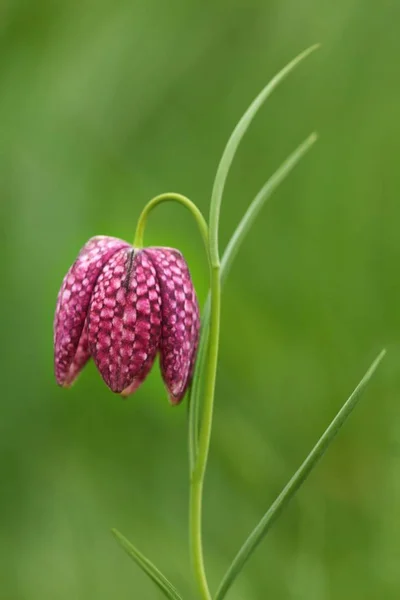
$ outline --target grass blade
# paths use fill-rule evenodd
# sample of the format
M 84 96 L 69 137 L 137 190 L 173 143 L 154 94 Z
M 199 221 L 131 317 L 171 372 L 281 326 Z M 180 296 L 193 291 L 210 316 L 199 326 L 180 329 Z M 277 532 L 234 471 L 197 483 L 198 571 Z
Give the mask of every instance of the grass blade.
M 307 57 L 320 46 L 316 44 L 307 49 L 300 54 L 275 75 L 254 100 L 239 121 L 231 135 L 225 148 L 218 167 L 213 187 L 210 208 L 209 230 L 210 232 L 210 249 L 211 261 L 218 262 L 219 256 L 218 242 L 219 218 L 223 192 L 226 180 L 233 160 L 239 145 L 244 135 L 259 109 L 270 95 L 285 78 L 293 70 Z
M 234 259 L 250 228 L 255 221 L 261 210 L 276 189 L 284 180 L 301 159 L 317 140 L 317 136 L 314 132 L 289 156 L 268 180 L 258 193 L 249 206 L 227 245 L 221 261 L 221 282 L 225 281 Z M 202 379 L 208 341 L 208 334 L 210 314 L 210 300 L 208 296 L 203 310 L 202 319 L 202 332 L 194 377 L 189 396 L 189 441 L 190 469 L 193 470 L 197 454 L 197 441 L 199 428 L 200 398 L 200 383 Z
M 113 528 L 112 532 L 118 542 L 125 551 L 159 588 L 163 592 L 165 596 L 171 600 L 182 600 L 182 599 L 177 590 L 159 570 L 117 530 Z
M 223 282 L 227 275 L 240 246 L 251 227 L 256 220 L 261 210 L 276 189 L 284 180 L 292 170 L 318 139 L 318 135 L 314 132 L 301 144 L 295 150 L 280 166 L 264 185 L 249 206 L 246 212 L 236 228 L 225 249 L 221 262 L 221 276 Z
M 215 233 L 210 237 L 210 244 L 211 262 L 219 260 L 218 239 L 218 229 L 220 209 L 224 187 L 230 168 L 240 142 L 257 112 L 269 96 L 286 76 L 303 60 L 318 48 L 320 44 L 316 44 L 307 49 L 290 62 L 278 73 L 273 77 L 251 104 L 236 126 L 225 148 L 218 167 L 213 187 L 211 200 L 209 230 Z M 316 138 L 314 134 L 289 157 L 264 186 L 250 206 L 230 241 L 224 254 L 221 264 L 221 273 L 222 283 L 225 278 L 238 247 L 266 200 L 314 142 Z M 210 311 L 209 298 L 205 305 L 202 317 L 202 332 L 192 387 L 188 396 L 189 410 L 188 426 L 189 434 L 189 456 L 190 472 L 192 473 L 196 462 L 200 412 L 200 385 L 203 375 L 208 344 L 208 338 Z
M 300 467 L 266 513 L 247 539 L 233 561 L 224 577 L 216 594 L 215 600 L 222 600 L 245 564 L 287 504 L 307 478 L 323 455 L 355 407 L 360 398 L 360 394 L 366 386 L 383 358 L 386 352 L 382 350 L 353 392 L 331 423 Z

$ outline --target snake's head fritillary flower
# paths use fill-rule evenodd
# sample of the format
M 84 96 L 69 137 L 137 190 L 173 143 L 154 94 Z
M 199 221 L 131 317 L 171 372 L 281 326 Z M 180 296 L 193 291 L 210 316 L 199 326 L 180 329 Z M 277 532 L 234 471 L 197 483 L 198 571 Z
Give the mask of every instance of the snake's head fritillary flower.
M 177 404 L 183 399 L 193 373 L 199 337 L 200 323 L 198 302 L 187 264 L 179 250 L 157 247 L 138 249 L 119 239 L 103 236 L 91 238 L 80 252 L 64 279 L 58 298 L 54 323 L 55 374 L 58 383 L 63 386 L 71 385 L 91 356 L 105 382 L 112 391 L 127 396 L 133 393 L 145 379 L 159 353 L 162 376 L 172 404 Z

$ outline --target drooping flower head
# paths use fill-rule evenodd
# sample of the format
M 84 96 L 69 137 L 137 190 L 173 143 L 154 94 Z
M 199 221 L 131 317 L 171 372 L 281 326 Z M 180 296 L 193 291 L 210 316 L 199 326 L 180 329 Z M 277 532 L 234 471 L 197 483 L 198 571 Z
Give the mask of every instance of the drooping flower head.
M 162 376 L 172 404 L 177 404 L 182 400 L 192 377 L 198 345 L 200 323 L 198 302 L 187 264 L 179 251 L 171 248 L 156 247 L 137 249 L 122 240 L 105 236 L 97 236 L 87 242 L 65 277 L 58 296 L 54 325 L 55 374 L 58 384 L 65 386 L 70 386 L 91 356 L 105 382 L 112 391 L 127 396 L 133 393 L 145 379 L 159 353 Z

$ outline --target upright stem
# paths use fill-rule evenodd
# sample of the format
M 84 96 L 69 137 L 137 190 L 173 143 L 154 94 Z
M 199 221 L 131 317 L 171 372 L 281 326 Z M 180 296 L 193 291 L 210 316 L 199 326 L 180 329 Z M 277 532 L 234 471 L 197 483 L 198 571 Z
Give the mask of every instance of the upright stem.
M 205 571 L 202 538 L 202 504 L 204 480 L 206 470 L 210 444 L 212 425 L 215 387 L 217 370 L 220 320 L 220 299 L 221 293 L 220 270 L 219 262 L 211 266 L 211 307 L 209 340 L 202 419 L 199 438 L 199 447 L 196 464 L 191 477 L 190 496 L 190 539 L 193 565 L 196 579 L 203 600 L 212 600 L 208 585 Z
M 197 458 L 191 475 L 190 486 L 190 505 L 189 514 L 190 543 L 194 573 L 202 600 L 212 600 L 208 585 L 205 571 L 202 538 L 202 503 L 204 480 L 209 450 L 212 425 L 214 397 L 218 356 L 220 317 L 220 265 L 218 255 L 212 255 L 208 226 L 202 214 L 195 204 L 183 195 L 175 193 L 165 193 L 154 198 L 145 206 L 139 218 L 135 234 L 134 247 L 142 248 L 144 232 L 148 215 L 157 205 L 169 201 L 178 202 L 190 210 L 197 223 L 205 245 L 210 269 L 210 323 L 207 361 L 205 375 L 204 398 L 202 419 L 199 436 Z M 211 237 L 216 238 L 215 231 Z

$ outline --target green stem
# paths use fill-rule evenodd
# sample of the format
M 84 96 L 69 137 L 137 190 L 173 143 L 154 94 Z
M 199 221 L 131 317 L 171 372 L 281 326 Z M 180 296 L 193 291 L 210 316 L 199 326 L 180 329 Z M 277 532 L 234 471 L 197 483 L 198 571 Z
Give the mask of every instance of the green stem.
M 145 206 L 139 218 L 134 239 L 134 246 L 138 248 L 143 247 L 144 232 L 148 215 L 159 204 L 169 201 L 178 202 L 191 211 L 197 223 L 205 245 L 210 268 L 210 327 L 209 331 L 208 360 L 206 367 L 204 401 L 202 421 L 199 435 L 197 460 L 191 471 L 189 516 L 190 542 L 194 574 L 202 600 L 212 600 L 208 585 L 205 571 L 202 538 L 202 504 L 204 481 L 210 443 L 213 413 L 214 395 L 218 356 L 220 313 L 220 266 L 218 258 L 212 261 L 210 257 L 210 246 L 208 226 L 202 214 L 195 204 L 183 195 L 176 193 L 165 193 L 154 198 Z M 193 452 L 194 444 L 197 442 L 190 433 L 189 443 Z
M 196 463 L 191 477 L 190 496 L 190 537 L 192 558 L 196 580 L 203 600 L 211 600 L 211 595 L 209 589 L 205 572 L 202 538 L 202 504 L 204 481 L 209 451 L 213 417 L 214 395 L 217 369 L 220 321 L 220 301 L 221 293 L 220 266 L 219 264 L 211 266 L 211 310 L 209 340 L 202 421 L 199 438 L 199 448 Z
M 193 202 L 181 194 L 171 192 L 169 193 L 165 193 L 157 196 L 147 203 L 139 217 L 134 240 L 134 246 L 138 248 L 143 247 L 144 232 L 148 215 L 150 214 L 155 207 L 162 203 L 171 201 L 180 203 L 190 211 L 194 217 L 197 223 L 205 245 L 208 256 L 208 226 L 201 212 Z
M 134 244 L 136 248 L 143 248 L 144 233 L 148 216 L 158 205 L 168 201 L 177 202 L 189 210 L 196 221 L 200 231 L 204 244 L 210 269 L 210 281 L 211 279 L 211 264 L 209 248 L 209 232 L 207 223 L 198 207 L 190 200 L 186 197 L 178 193 L 170 192 L 156 196 L 146 204 L 139 217 L 135 233 Z M 197 451 L 198 439 L 198 432 L 195 428 L 191 426 L 191 418 L 190 413 L 193 408 L 190 401 L 191 395 L 190 390 L 188 395 L 189 401 L 189 440 L 190 474 L 192 475 L 195 464 L 195 458 Z M 208 341 L 208 327 L 207 331 L 203 331 L 202 336 L 206 336 Z M 211 303 L 208 299 L 208 305 Z

